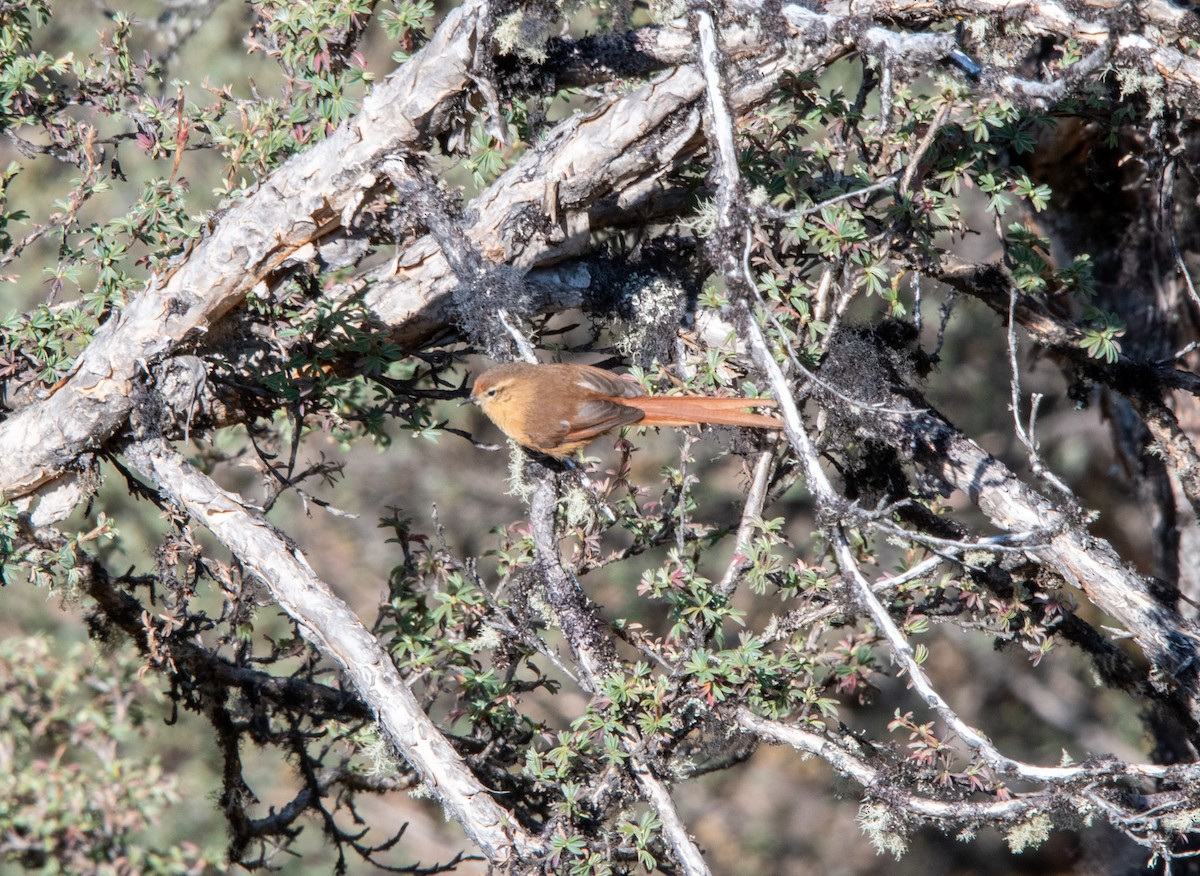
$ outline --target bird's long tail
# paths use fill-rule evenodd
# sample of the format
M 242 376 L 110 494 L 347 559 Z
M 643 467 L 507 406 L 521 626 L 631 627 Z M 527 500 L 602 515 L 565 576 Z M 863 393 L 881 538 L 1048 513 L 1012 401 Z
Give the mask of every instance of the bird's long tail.
M 768 429 L 782 429 L 782 422 L 777 418 L 749 412 L 748 407 L 774 407 L 777 403 L 772 399 L 721 398 L 692 395 L 679 396 L 643 396 L 631 398 L 614 399 L 617 403 L 639 409 L 644 413 L 644 418 L 636 425 L 673 427 L 692 425 L 698 423 Z

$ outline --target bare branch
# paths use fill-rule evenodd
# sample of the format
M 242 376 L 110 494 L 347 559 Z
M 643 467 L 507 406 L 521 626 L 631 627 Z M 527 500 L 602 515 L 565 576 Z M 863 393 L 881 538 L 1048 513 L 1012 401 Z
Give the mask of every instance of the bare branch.
M 286 163 L 265 182 L 215 219 L 210 233 L 165 274 L 153 276 L 141 294 L 99 330 L 70 373 L 48 395 L 0 423 L 0 456 L 7 461 L 0 475 L 0 491 L 11 499 L 57 476 L 85 448 L 110 436 L 128 416 L 139 372 L 180 343 L 201 334 L 298 252 L 349 221 L 378 182 L 375 167 L 384 156 L 422 144 L 443 125 L 453 103 L 470 84 L 469 71 L 477 32 L 487 7 L 485 0 L 471 0 L 449 14 L 425 48 L 367 96 L 357 119 Z
M 681 872 L 690 876 L 707 876 L 711 872 L 701 855 L 700 850 L 691 839 L 667 789 L 640 759 L 635 756 L 631 769 L 640 787 L 662 823 L 665 836 L 675 854 Z
M 183 257 L 172 273 L 154 278 L 121 315 L 104 326 L 78 360 L 76 370 L 46 397 L 0 423 L 0 454 L 8 462 L 0 476 L 0 492 L 13 498 L 54 477 L 80 452 L 112 435 L 128 414 L 132 385 L 145 364 L 203 333 L 259 283 L 268 283 L 289 260 L 300 258 L 325 237 L 339 233 L 380 184 L 379 161 L 425 142 L 445 125 L 456 99 L 475 82 L 471 67 L 485 0 L 472 0 L 449 14 L 426 47 L 369 94 L 357 119 L 285 164 L 242 202 L 215 218 L 211 233 Z M 705 73 L 687 64 L 637 90 L 616 96 L 590 113 L 565 119 L 473 202 L 474 222 L 462 229 L 488 261 L 527 270 L 591 250 L 591 232 L 620 217 L 604 202 L 618 193 L 624 209 L 646 202 L 665 172 L 693 156 L 704 143 L 697 135 L 699 102 L 706 94 Z M 364 303 L 399 344 L 413 348 L 453 323 L 455 276 L 435 240 L 427 237 L 404 249 L 391 264 L 364 276 L 352 288 L 365 289 Z M 854 40 L 828 40 L 828 24 L 800 7 L 787 5 L 784 16 L 794 28 L 792 44 L 783 46 L 757 29 L 733 29 L 723 47 L 730 57 L 752 59 L 731 85 L 727 100 L 730 112 L 745 113 L 768 97 L 781 75 L 797 66 L 785 49 L 803 51 L 805 67 L 822 67 L 852 48 Z M 947 37 L 937 34 L 891 34 L 875 27 L 862 36 L 864 51 L 885 50 L 912 60 L 943 49 Z M 548 227 L 533 229 L 514 219 L 531 213 L 551 216 Z
M 1000 265 L 964 263 L 950 256 L 944 260 L 944 267 L 933 274 L 937 279 L 982 301 L 1007 320 L 1010 314 L 1041 344 L 1070 360 L 1087 376 L 1117 391 L 1133 404 L 1169 459 L 1193 508 L 1200 511 L 1200 454 L 1189 436 L 1160 398 L 1161 387 L 1170 387 L 1200 397 L 1200 376 L 1167 363 L 1136 361 L 1122 354 L 1115 363 L 1103 364 L 1091 359 L 1083 346 L 1084 332 L 1073 324 L 1055 315 L 1040 301 L 1017 290 L 1015 281 Z
M 535 484 L 530 503 L 530 521 L 547 599 L 554 612 L 573 655 L 580 668 L 580 682 L 585 691 L 593 695 L 598 691 L 600 681 L 617 665 L 617 654 L 611 634 L 596 613 L 595 605 L 585 595 L 577 582 L 563 566 L 559 552 L 555 518 L 557 505 L 556 480 L 552 472 L 540 465 L 532 467 Z
M 998 526 L 1010 532 L 1041 530 L 1046 534 L 1046 547 L 1030 548 L 1029 554 L 1084 591 L 1092 602 L 1122 622 L 1146 654 L 1184 695 L 1194 716 L 1200 715 L 1196 697 L 1197 648 L 1200 643 L 1200 630 L 1153 596 L 1148 582 L 1125 565 L 1108 543 L 1088 533 L 1084 526 L 1070 519 L 1052 503 L 1020 480 L 1004 465 L 950 425 L 931 409 L 919 414 L 914 408 L 911 416 L 881 412 L 859 421 L 860 431 L 904 451 L 933 474 L 962 491 Z M 901 397 L 893 396 L 892 406 L 903 405 Z
M 125 455 L 144 475 L 214 536 L 265 584 L 275 599 L 319 650 L 341 666 L 376 716 L 379 726 L 401 756 L 420 773 L 431 793 L 493 862 L 507 862 L 514 856 L 536 855 L 540 844 L 515 825 L 420 707 L 383 648 L 342 600 L 314 574 L 301 553 L 262 517 L 191 466 L 162 439 L 140 439 L 128 445 Z
M 774 465 L 774 451 L 768 450 L 759 453 L 755 462 L 752 480 L 747 493 L 735 542 L 734 553 L 721 579 L 715 587 L 716 592 L 727 598 L 732 594 L 736 586 L 737 576 L 746 564 L 745 552 L 748 548 L 754 524 L 761 518 L 771 472 Z
M 835 739 L 809 730 L 765 719 L 742 707 L 737 710 L 736 717 L 740 726 L 762 738 L 789 745 L 800 751 L 818 756 L 839 773 L 852 779 L 874 796 L 878 796 L 914 815 L 943 822 L 960 823 L 982 818 L 992 822 L 1012 822 L 1049 807 L 1054 799 L 1061 798 L 1061 790 L 1057 788 L 1041 792 L 1017 794 L 1006 800 L 991 802 L 947 801 L 914 794 L 896 786 L 888 770 L 871 764 L 867 756 L 847 736 Z M 1108 766 L 1094 767 L 1081 766 L 1064 768 L 1060 783 L 1081 782 L 1081 790 L 1068 792 L 1066 796 L 1080 811 L 1105 810 L 1116 825 L 1125 828 L 1136 822 L 1168 817 L 1189 807 L 1185 799 L 1163 795 L 1161 801 L 1146 797 L 1139 798 L 1142 805 L 1114 805 L 1112 796 L 1104 793 L 1102 781 L 1115 782 L 1135 778 L 1147 778 L 1171 775 L 1171 781 L 1187 782 L 1194 771 L 1194 766 L 1175 767 L 1114 763 Z

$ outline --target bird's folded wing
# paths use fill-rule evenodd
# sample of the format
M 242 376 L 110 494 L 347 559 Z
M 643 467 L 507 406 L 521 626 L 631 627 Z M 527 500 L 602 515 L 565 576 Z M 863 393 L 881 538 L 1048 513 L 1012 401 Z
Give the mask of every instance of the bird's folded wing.
M 635 382 L 599 368 L 588 366 L 574 366 L 574 373 L 576 384 L 581 388 L 594 393 L 599 396 L 609 396 L 623 398 L 633 398 L 645 395 L 644 390 Z
M 577 406 L 572 428 L 565 434 L 566 442 L 586 441 L 614 428 L 635 423 L 643 418 L 642 411 L 637 408 L 602 399 L 593 399 L 582 402 Z

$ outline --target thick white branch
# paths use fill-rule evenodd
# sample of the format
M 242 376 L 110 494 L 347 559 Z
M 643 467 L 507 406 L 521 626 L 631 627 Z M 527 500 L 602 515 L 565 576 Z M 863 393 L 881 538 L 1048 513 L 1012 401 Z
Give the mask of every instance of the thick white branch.
M 430 132 L 439 130 L 457 98 L 473 82 L 469 76 L 478 30 L 487 12 L 487 0 L 470 0 L 449 14 L 424 49 L 366 96 L 359 116 L 310 149 L 294 157 L 236 204 L 214 218 L 211 231 L 164 274 L 156 275 L 129 305 L 100 328 L 71 373 L 48 396 L 0 421 L 0 493 L 11 499 L 57 476 L 86 449 L 110 436 L 123 423 L 130 409 L 134 383 L 151 362 L 188 338 L 199 336 L 295 253 L 348 220 L 377 182 L 375 167 L 384 156 L 421 145 Z
M 13 499 L 60 475 L 86 450 L 109 438 L 127 418 L 138 371 L 186 340 L 197 338 L 289 259 L 343 226 L 380 182 L 379 163 L 384 157 L 413 149 L 444 128 L 462 93 L 474 85 L 471 69 L 487 8 L 486 0 L 469 0 L 448 15 L 427 46 L 369 94 L 359 115 L 320 144 L 288 161 L 239 203 L 214 217 L 211 231 L 166 274 L 154 278 L 132 303 L 99 331 L 71 374 L 48 396 L 0 422 L 0 494 Z M 527 268 L 544 266 L 593 249 L 592 232 L 651 201 L 663 175 L 704 147 L 698 124 L 705 95 L 705 76 L 697 66 L 686 65 L 560 123 L 472 203 L 471 221 L 462 229 L 489 262 Z M 364 303 L 400 344 L 413 347 L 453 322 L 456 279 L 434 239 L 426 236 L 399 253 L 392 263 L 363 277 Z M 784 7 L 794 32 L 786 45 L 756 28 L 731 28 L 723 36 L 723 51 L 739 65 L 726 74 L 728 110 L 742 114 L 767 98 L 784 71 L 825 66 L 852 48 L 852 41 L 825 39 L 826 25 L 791 3 Z M 875 27 L 864 35 L 864 50 L 885 50 L 909 61 L 944 46 L 943 35 L 897 34 Z M 539 214 L 550 218 L 548 225 L 526 219 Z
M 138 440 L 125 450 L 129 462 L 232 552 L 245 567 L 266 585 L 272 596 L 323 654 L 337 661 L 376 716 L 379 726 L 398 752 L 421 776 L 431 793 L 494 864 L 512 861 L 514 849 L 521 858 L 538 853 L 540 845 L 513 822 L 506 810 L 499 806 L 420 706 L 380 644 L 345 603 L 312 570 L 298 549 L 256 512 L 191 466 L 161 438 Z

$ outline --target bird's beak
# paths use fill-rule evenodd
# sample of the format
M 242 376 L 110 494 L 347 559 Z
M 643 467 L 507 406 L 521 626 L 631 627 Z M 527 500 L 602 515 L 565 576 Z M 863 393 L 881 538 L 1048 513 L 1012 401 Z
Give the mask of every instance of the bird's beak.
M 473 395 L 468 397 L 459 403 L 459 407 L 463 406 L 467 404 L 478 404 L 478 399 Z

